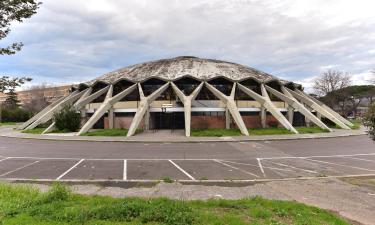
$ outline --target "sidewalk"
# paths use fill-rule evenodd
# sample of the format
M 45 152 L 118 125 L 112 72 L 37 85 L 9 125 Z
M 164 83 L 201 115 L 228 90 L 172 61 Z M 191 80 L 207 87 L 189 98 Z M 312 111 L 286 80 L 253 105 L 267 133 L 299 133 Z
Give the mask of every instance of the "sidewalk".
M 55 134 L 48 134 L 44 135 L 36 134 L 26 134 L 14 129 L 16 126 L 0 126 L 0 137 L 7 137 L 28 139 L 49 140 L 74 141 L 85 141 L 108 142 L 156 142 L 179 143 L 212 142 L 235 142 L 258 141 L 287 140 L 324 138 L 343 137 L 351 136 L 364 135 L 367 133 L 364 128 L 357 130 L 350 130 L 334 129 L 334 132 L 327 133 L 305 134 L 268 135 L 250 136 L 217 137 L 185 137 L 182 130 L 168 131 L 164 130 L 155 132 L 151 131 L 142 133 L 131 137 L 121 137 L 75 136 L 75 133 Z

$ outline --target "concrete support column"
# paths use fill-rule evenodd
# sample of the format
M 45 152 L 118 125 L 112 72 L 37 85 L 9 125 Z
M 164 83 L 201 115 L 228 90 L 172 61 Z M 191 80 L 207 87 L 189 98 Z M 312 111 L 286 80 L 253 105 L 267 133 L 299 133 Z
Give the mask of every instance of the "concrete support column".
M 230 129 L 230 124 L 231 120 L 230 115 L 228 108 L 226 108 L 225 113 L 226 125 L 226 129 Z
M 146 132 L 148 130 L 150 130 L 150 111 L 148 108 L 145 114 L 144 123 Z
M 131 93 L 137 86 L 137 84 L 134 84 L 118 94 L 112 97 L 113 91 L 113 85 L 110 86 L 107 93 L 105 100 L 95 112 L 93 116 L 86 122 L 78 133 L 77 135 L 80 135 L 89 131 L 94 125 L 106 112 L 112 108 L 115 103 L 119 101 L 127 95 Z
M 352 123 L 343 117 L 338 113 L 323 103 L 309 95 L 299 90 L 296 90 L 297 93 L 304 96 L 305 97 L 311 100 L 316 103 L 321 107 L 334 116 L 339 120 L 346 125 L 351 127 L 354 126 Z
M 265 107 L 261 107 L 260 109 L 260 113 L 261 123 L 262 128 L 266 128 L 267 126 L 266 120 L 267 116 L 267 112 Z
M 140 101 L 139 106 L 130 126 L 129 130 L 127 134 L 127 137 L 134 135 L 145 114 L 148 110 L 149 109 L 149 105 L 167 89 L 170 83 L 168 82 L 159 88 L 154 92 L 148 96 L 145 96 L 143 92 L 142 87 L 140 83 L 138 83 L 138 88 L 140 97 Z
M 239 112 L 236 104 L 234 100 L 235 93 L 236 87 L 236 83 L 234 83 L 232 88 L 231 95 L 227 96 L 213 86 L 206 82 L 205 83 L 206 87 L 218 98 L 225 103 L 232 117 L 242 134 L 248 136 L 249 134 L 244 122 Z
M 114 111 L 113 107 L 109 109 L 108 112 L 108 121 L 109 129 L 113 129 L 114 127 L 114 120 L 115 118 Z
M 292 111 L 288 108 L 288 115 L 290 111 L 294 112 L 293 108 L 294 109 L 297 110 L 307 118 L 322 129 L 326 129 L 332 131 L 327 126 L 311 113 L 309 109 L 305 107 L 302 103 L 298 102 L 283 86 L 281 87 L 282 93 L 266 85 L 265 84 L 265 88 L 271 93 L 288 104 L 288 107 L 292 107 Z M 287 116 L 289 117 L 288 119 L 291 117 Z
M 66 98 L 69 96 L 65 96 L 63 97 L 62 97 L 51 104 L 49 105 L 41 111 L 27 121 L 25 122 L 16 129 L 21 130 L 22 130 L 26 128 L 28 126 L 34 122 L 55 106 L 61 102 Z
M 324 108 L 308 97 L 304 94 L 291 90 L 285 87 L 285 91 L 286 90 L 293 95 L 293 97 L 297 98 L 299 100 L 303 103 L 317 112 L 322 114 L 325 117 L 329 119 L 333 122 L 339 126 L 344 129 L 349 129 L 350 131 L 350 127 L 349 127 L 339 119 L 335 116 L 333 115 Z
M 288 105 L 288 119 L 289 123 L 293 125 L 294 112 L 294 108 L 292 106 Z
M 269 111 L 281 125 L 294 133 L 298 134 L 298 132 L 289 122 L 279 110 L 272 102 L 269 97 L 265 87 L 262 83 L 261 86 L 262 95 L 259 95 L 259 94 L 240 84 L 238 84 L 239 88 L 251 97 L 260 103 L 263 107 L 267 109 L 268 113 Z
M 317 113 L 317 117 L 320 121 L 322 119 L 322 115 L 318 112 Z
M 178 97 L 182 102 L 184 106 L 184 110 L 185 128 L 185 135 L 186 137 L 190 137 L 191 131 L 191 108 L 192 102 L 196 97 L 200 91 L 203 86 L 204 83 L 203 82 L 188 96 L 187 96 L 172 82 L 171 84 L 174 91 Z
M 38 118 L 35 121 L 25 128 L 27 130 L 32 129 L 43 123 L 45 123 L 52 119 L 52 118 L 54 114 L 55 113 L 59 111 L 64 107 L 70 104 L 71 104 L 81 97 L 81 96 L 87 91 L 85 90 L 80 92 L 76 91 L 72 92 L 70 95 L 60 102 L 46 112 Z

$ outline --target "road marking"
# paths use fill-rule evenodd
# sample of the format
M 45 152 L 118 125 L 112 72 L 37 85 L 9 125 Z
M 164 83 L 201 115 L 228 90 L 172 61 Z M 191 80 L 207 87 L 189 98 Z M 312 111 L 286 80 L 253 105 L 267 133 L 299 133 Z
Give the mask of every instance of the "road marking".
M 319 177 L 315 176 L 311 177 L 302 177 L 282 178 L 260 179 L 235 180 L 230 180 L 232 181 L 226 180 L 177 180 L 180 182 L 187 182 L 189 183 L 193 182 L 200 183 L 216 183 L 220 182 L 225 183 L 243 183 L 252 182 L 273 181 L 277 181 L 300 180 L 313 180 L 322 179 L 341 178 L 362 177 L 375 176 L 375 172 L 374 174 L 367 174 L 345 175 L 329 176 Z M 132 179 L 124 181 L 121 179 L 115 179 L 111 180 L 105 179 L 95 179 L 91 180 L 77 179 L 68 179 L 64 180 L 61 180 L 61 182 L 78 182 L 76 183 L 84 182 L 88 183 L 107 182 L 105 183 L 112 182 L 134 182 L 141 183 L 154 182 L 158 182 L 161 180 L 154 180 L 148 179 L 142 180 L 136 179 Z M 34 179 L 22 178 L 24 179 L 16 178 L 0 178 L 0 180 L 9 181 L 37 181 L 52 182 L 57 181 L 54 179 Z
M 260 169 L 263 175 L 263 177 L 266 177 L 262 164 L 259 158 L 257 158 L 257 161 Z
M 82 159 L 74 165 L 58 177 L 54 180 L 59 180 L 75 168 L 83 161 L 85 160 L 83 159 Z
M 216 159 L 214 160 L 212 161 L 214 161 L 221 164 L 226 166 L 237 170 L 250 175 L 254 176 L 259 178 L 259 176 L 250 172 L 246 171 L 236 167 L 230 165 Z
M 269 160 L 266 160 L 269 162 L 276 165 L 287 167 L 294 169 L 300 170 L 303 171 L 310 173 L 318 174 L 318 172 L 310 170 L 300 168 L 292 166 L 286 164 L 273 162 Z
M 291 157 L 271 157 L 259 158 L 260 160 L 267 159 L 297 159 L 316 158 L 323 158 L 328 157 L 326 158 L 335 157 L 342 157 L 363 156 L 371 156 L 375 155 L 375 153 L 367 153 L 363 154 L 343 155 L 335 155 L 319 156 Z M 60 157 L 62 158 L 56 157 L 30 157 L 8 156 L 3 156 L 1 157 L 6 157 L 10 159 L 25 159 L 46 160 L 79 160 L 82 158 L 72 158 Z M 154 158 L 150 159 L 144 158 L 135 158 L 130 160 L 135 160 L 160 161 L 175 160 L 196 161 L 209 161 L 216 160 L 212 158 L 200 159 L 196 159 L 192 158 L 188 159 L 180 158 Z M 108 161 L 118 161 L 123 159 L 115 158 L 111 159 L 111 158 L 92 158 L 86 160 Z M 231 160 L 235 160 L 237 159 L 233 159 Z
M 125 158 L 123 168 L 123 180 L 127 180 L 127 161 Z
M 299 157 L 295 156 L 285 157 L 274 157 L 258 158 L 261 159 L 297 159 L 314 158 L 323 158 L 338 157 L 342 157 L 359 156 L 370 156 L 375 155 L 375 153 L 363 153 L 365 154 L 360 154 L 344 155 L 334 155 L 318 156 L 303 156 Z
M 5 158 L 0 160 L 0 162 L 4 161 L 10 158 L 8 157 Z
M 256 167 L 257 167 L 258 169 L 259 165 L 257 165 L 246 163 L 237 162 L 225 160 L 220 160 L 221 162 L 225 162 L 233 164 L 244 165 L 246 165 Z M 283 169 L 274 167 L 264 166 L 262 164 L 263 169 L 264 168 L 275 170 L 285 171 L 294 172 L 293 170 L 287 169 Z
M 195 161 L 209 161 L 214 160 L 213 158 L 201 159 L 187 158 L 189 159 L 183 158 L 137 158 L 131 159 L 133 158 L 129 158 L 126 160 L 139 161 L 161 161 L 176 160 Z M 56 157 L 26 157 L 12 156 L 7 157 L 10 159 L 27 159 L 46 160 L 80 160 L 83 158 L 70 158 L 60 157 L 62 158 Z M 114 158 L 85 158 L 86 160 L 97 161 L 121 161 L 124 159 Z
M 360 158 L 352 157 L 342 157 L 348 159 L 353 159 L 363 161 L 371 162 L 375 162 L 375 160 L 364 159 Z
M 8 172 L 1 174 L 0 177 L 3 176 L 7 175 L 14 172 L 18 171 L 34 164 L 39 162 L 40 161 L 35 161 L 31 163 L 30 163 L 18 168 Z
M 318 160 L 311 159 L 307 159 L 305 160 L 312 161 L 322 163 L 324 163 L 334 165 L 345 167 L 347 167 L 356 169 L 368 171 L 375 172 L 375 170 L 368 169 L 359 167 L 352 166 L 341 164 L 329 162 Z
M 197 180 L 195 178 L 188 173 L 174 162 L 171 160 L 167 160 L 172 164 L 178 169 L 192 180 Z

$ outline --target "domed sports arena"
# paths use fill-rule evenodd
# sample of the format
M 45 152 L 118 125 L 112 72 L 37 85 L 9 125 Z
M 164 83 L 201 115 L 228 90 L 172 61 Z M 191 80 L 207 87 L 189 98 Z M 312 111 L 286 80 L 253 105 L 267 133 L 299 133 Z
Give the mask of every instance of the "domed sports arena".
M 296 126 L 314 125 L 327 130 L 332 130 L 323 121 L 330 121 L 345 129 L 350 129 L 351 123 L 322 103 L 303 92 L 303 86 L 292 82 L 280 79 L 274 76 L 249 67 L 230 62 L 186 56 L 176 58 L 153 61 L 130 66 L 106 74 L 91 81 L 74 86 L 69 95 L 58 100 L 21 125 L 19 129 L 32 129 L 51 120 L 54 114 L 69 104 L 82 114 L 82 125 L 77 135 L 88 132 L 92 129 L 110 129 L 114 128 L 128 129 L 127 136 L 133 136 L 138 129 L 147 130 L 170 129 L 185 129 L 185 136 L 190 136 L 191 129 L 198 129 L 235 128 L 240 130 L 243 135 L 249 135 L 250 128 L 283 127 L 297 134 Z M 53 122 L 43 133 L 51 132 L 54 128 Z

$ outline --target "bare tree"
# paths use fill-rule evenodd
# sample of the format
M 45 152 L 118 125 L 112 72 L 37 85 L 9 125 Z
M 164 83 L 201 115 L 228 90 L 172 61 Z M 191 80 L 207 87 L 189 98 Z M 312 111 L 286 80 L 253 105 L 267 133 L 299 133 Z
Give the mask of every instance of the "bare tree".
M 324 96 L 333 91 L 334 91 L 347 87 L 351 84 L 350 77 L 350 75 L 341 71 L 333 70 L 329 70 L 327 71 L 322 73 L 319 77 L 314 80 L 314 85 L 313 87 L 317 94 L 321 96 Z
M 36 85 L 32 86 L 27 90 L 29 95 L 29 99 L 24 102 L 23 107 L 28 110 L 34 113 L 39 112 L 50 104 L 50 98 L 56 94 L 54 93 L 50 93 L 55 91 L 53 91 L 53 86 L 52 86 L 45 84 L 39 84 L 41 85 Z

